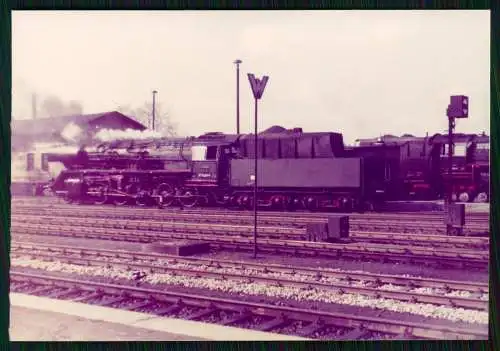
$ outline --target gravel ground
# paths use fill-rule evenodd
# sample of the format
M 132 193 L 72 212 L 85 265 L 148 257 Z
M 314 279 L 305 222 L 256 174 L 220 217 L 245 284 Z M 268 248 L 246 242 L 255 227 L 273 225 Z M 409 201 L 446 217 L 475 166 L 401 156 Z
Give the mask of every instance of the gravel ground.
M 443 269 L 404 264 L 393 263 L 389 264 L 374 262 L 361 262 L 323 258 L 298 257 L 282 254 L 277 255 L 269 254 L 259 254 L 257 259 L 253 259 L 252 253 L 244 252 L 239 252 L 211 250 L 211 253 L 201 254 L 195 257 L 210 259 L 209 258 L 230 260 L 243 262 L 247 261 L 253 263 L 267 263 L 285 265 L 290 264 L 297 267 L 330 268 L 352 271 L 360 271 L 373 273 L 401 275 L 407 274 L 412 276 L 430 278 L 474 282 L 489 282 L 489 276 L 487 272 L 480 272 L 469 270 Z M 31 235 L 13 236 L 16 240 L 35 242 L 39 241 L 45 244 L 55 244 L 86 248 L 99 248 L 111 250 L 122 250 L 134 252 L 141 252 L 144 246 L 136 243 L 117 242 L 108 240 L 86 239 L 48 236 Z
M 304 283 L 309 282 L 312 284 L 321 283 L 329 286 L 339 284 L 343 285 L 346 284 L 352 287 L 368 288 L 373 287 L 372 282 L 359 280 L 348 282 L 343 279 L 327 275 L 320 277 L 316 276 L 313 272 L 288 274 L 288 273 L 272 271 L 264 272 L 262 270 L 250 268 L 243 265 L 239 265 L 234 267 L 215 267 L 210 265 L 193 262 L 179 262 L 174 258 L 169 259 L 158 259 L 154 260 L 142 259 L 134 259 L 132 264 L 145 265 L 151 265 L 158 268 L 167 267 L 170 269 L 186 269 L 201 272 L 211 272 L 219 275 L 219 277 L 225 275 L 236 275 L 295 281 Z M 393 291 L 404 291 L 422 294 L 431 294 L 440 296 L 472 298 L 475 296 L 485 301 L 489 299 L 488 293 L 479 296 L 468 291 L 458 290 L 449 290 L 441 288 L 436 288 L 422 287 L 409 289 L 405 286 L 389 284 L 377 285 L 378 290 Z M 17 254 L 12 258 L 14 261 L 25 258 L 32 259 L 39 259 L 39 250 L 36 249 L 28 254 Z M 117 259 L 113 257 L 102 257 L 98 260 L 104 264 L 104 262 L 109 262 L 112 268 L 116 262 L 122 264 L 126 261 L 122 259 Z M 69 255 L 64 255 L 69 258 L 72 257 L 79 259 L 80 255 L 76 253 Z M 53 257 L 50 255 L 42 260 L 46 261 L 50 261 Z M 152 268 L 157 274 L 161 269 Z M 325 273 L 329 270 L 336 271 L 333 269 L 324 269 Z M 41 254 L 46 254 L 46 251 L 41 250 Z
M 198 256 L 201 258 L 213 258 L 245 262 L 278 264 L 283 265 L 289 264 L 300 267 L 326 268 L 330 268 L 356 272 L 364 272 L 393 275 L 410 275 L 416 277 L 441 279 L 474 282 L 489 282 L 489 277 L 487 272 L 451 269 L 443 269 L 398 263 L 361 262 L 323 258 L 295 257 L 291 255 L 258 253 L 258 259 L 254 259 L 251 253 L 223 251 L 217 251 L 213 250 L 208 254 L 202 254 Z
M 462 320 L 472 321 L 480 319 L 483 323 L 487 322 L 487 312 L 469 311 L 461 309 L 453 309 L 422 304 L 407 304 L 387 299 L 383 300 L 366 299 L 356 295 L 345 294 L 336 298 L 330 293 L 326 294 L 309 290 L 299 290 L 295 293 L 290 289 L 281 289 L 277 287 L 267 286 L 259 289 L 253 288 L 248 285 L 232 284 L 233 288 L 229 288 L 229 281 L 220 281 L 203 283 L 204 279 L 193 279 L 195 286 L 184 277 L 173 278 L 189 286 L 184 286 L 165 284 L 158 280 L 162 275 L 155 275 L 150 279 L 151 283 L 143 282 L 140 286 L 199 295 L 204 296 L 215 296 L 225 298 L 234 298 L 236 294 L 240 300 L 258 302 L 269 302 L 325 311 L 335 311 L 357 315 L 381 316 L 395 320 L 408 320 L 432 323 L 468 326 L 473 324 L 457 321 Z M 69 277 L 73 279 L 88 279 L 107 283 L 112 281 L 127 285 L 131 285 L 131 280 L 126 278 L 128 272 L 124 272 L 118 276 L 110 272 L 106 273 L 108 277 L 89 275 L 83 272 L 79 274 L 71 273 L 62 273 L 59 268 L 49 273 L 63 277 Z M 16 267 L 16 271 L 38 272 L 32 267 Z M 223 286 L 223 291 L 215 290 L 214 286 Z M 295 294 L 299 294 L 301 301 L 294 299 Z M 343 303 L 331 302 L 339 298 Z M 412 311 L 412 313 L 400 312 L 405 310 Z M 89 272 L 91 267 L 83 267 Z M 429 317 L 432 315 L 442 317 L 438 318 Z M 377 304 L 379 309 L 372 308 Z M 196 287 L 197 284 L 206 288 Z M 447 319 L 458 320 L 453 322 Z M 261 295 L 265 291 L 266 295 Z

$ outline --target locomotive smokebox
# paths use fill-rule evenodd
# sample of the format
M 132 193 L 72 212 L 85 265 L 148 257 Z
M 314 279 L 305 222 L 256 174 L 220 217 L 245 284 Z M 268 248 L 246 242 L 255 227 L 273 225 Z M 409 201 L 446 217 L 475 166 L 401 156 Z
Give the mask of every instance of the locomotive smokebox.
M 340 239 L 345 239 L 349 237 L 349 216 L 330 216 L 328 219 L 328 233 L 329 239 L 337 240 Z

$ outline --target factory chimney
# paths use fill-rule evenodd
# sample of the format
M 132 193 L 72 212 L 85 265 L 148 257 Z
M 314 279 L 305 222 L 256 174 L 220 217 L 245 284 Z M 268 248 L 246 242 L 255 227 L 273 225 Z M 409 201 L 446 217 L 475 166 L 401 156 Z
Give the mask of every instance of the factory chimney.
M 37 109 L 37 97 L 36 93 L 33 93 L 32 96 L 32 119 L 36 119 Z

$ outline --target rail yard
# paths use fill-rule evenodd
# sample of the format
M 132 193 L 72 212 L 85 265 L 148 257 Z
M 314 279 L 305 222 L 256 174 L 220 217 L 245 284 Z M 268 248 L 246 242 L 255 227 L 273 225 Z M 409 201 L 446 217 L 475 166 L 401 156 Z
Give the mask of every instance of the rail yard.
M 383 339 L 488 339 L 488 303 L 489 217 L 486 211 L 467 211 L 462 235 L 451 235 L 446 229 L 444 213 L 431 211 L 346 213 L 260 211 L 258 218 L 258 259 L 253 258 L 253 212 L 221 208 L 191 208 L 69 204 L 55 197 L 14 197 L 11 212 L 11 292 L 153 315 L 263 333 L 260 337 L 271 335 L 278 339 L 366 340 Z M 311 225 L 320 225 L 335 216 L 348 216 L 349 235 L 335 240 L 317 240 L 310 235 Z

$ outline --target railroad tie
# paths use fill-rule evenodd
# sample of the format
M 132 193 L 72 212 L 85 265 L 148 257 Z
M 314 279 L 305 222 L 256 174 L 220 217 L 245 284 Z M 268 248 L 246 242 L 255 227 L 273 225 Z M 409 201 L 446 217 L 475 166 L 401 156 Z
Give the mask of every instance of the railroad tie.
M 187 318 L 190 320 L 196 320 L 212 314 L 215 312 L 216 312 L 217 309 L 213 307 L 209 307 L 194 313 Z
M 239 313 L 239 314 L 231 318 L 229 318 L 223 321 L 221 324 L 225 326 L 230 325 L 232 325 L 243 322 L 247 320 L 252 317 L 252 314 L 246 309 L 245 309 Z
M 78 291 L 77 289 L 71 288 L 65 291 L 54 293 L 48 296 L 48 298 L 60 299 L 71 295 L 79 292 Z
M 174 303 L 173 305 L 154 311 L 155 313 L 156 314 L 160 316 L 168 315 L 172 313 L 174 313 L 180 310 L 184 307 L 181 303 Z
M 72 299 L 73 302 L 84 302 L 84 301 L 92 299 L 101 297 L 104 294 L 101 292 L 95 292 L 91 294 L 86 296 L 82 296 L 78 298 Z
M 269 331 L 283 326 L 290 323 L 290 319 L 289 321 L 285 316 L 281 315 L 265 323 L 258 327 L 258 330 L 263 331 Z
M 145 301 L 140 301 L 134 304 L 128 305 L 129 306 L 122 307 L 122 309 L 130 311 L 133 311 L 142 308 L 148 307 L 156 303 L 157 303 L 157 301 L 151 300 L 147 300 Z
M 343 337 L 340 337 L 344 340 L 357 340 L 361 339 L 366 335 L 368 334 L 368 330 L 362 327 L 358 327 L 356 328 L 351 330 L 347 333 L 341 336 Z
M 129 298 L 126 296 L 117 296 L 108 300 L 105 300 L 100 303 L 101 306 L 110 306 L 116 303 L 124 301 Z
M 317 320 L 312 323 L 301 329 L 298 331 L 299 336 L 307 337 L 324 328 L 325 326 L 323 321 L 321 320 Z

